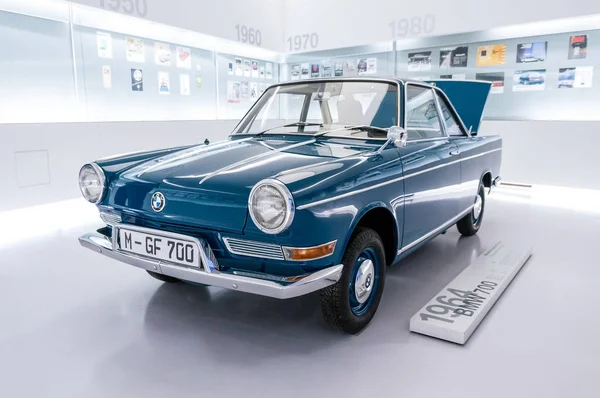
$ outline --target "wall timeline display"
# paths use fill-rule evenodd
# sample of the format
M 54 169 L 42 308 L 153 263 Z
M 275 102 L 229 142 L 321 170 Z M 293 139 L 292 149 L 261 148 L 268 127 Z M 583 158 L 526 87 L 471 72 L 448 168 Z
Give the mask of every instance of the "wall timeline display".
M 593 73 L 593 66 L 588 66 L 586 67 L 580 67 L 560 68 L 558 78 L 558 88 L 588 88 L 592 87 Z
M 254 78 L 259 78 L 259 70 L 258 61 L 251 61 L 251 77 Z
M 534 70 L 518 70 L 514 72 L 513 79 L 513 91 L 540 91 L 545 90 L 546 69 L 538 69 Z
M 440 79 L 457 80 L 465 80 L 466 78 L 466 74 L 446 74 L 444 75 L 440 75 Z
M 126 37 L 126 57 L 127 61 L 132 62 L 136 62 L 145 63 L 145 51 L 144 40 L 142 39 L 131 37 Z
M 227 102 L 230 103 L 239 103 L 240 101 L 241 95 L 240 86 L 240 82 L 234 81 L 228 81 L 227 84 Z
M 311 72 L 310 76 L 314 78 L 319 77 L 320 75 L 320 68 L 319 64 L 311 64 Z
M 266 63 L 265 67 L 266 71 L 266 79 L 270 79 L 269 80 L 273 78 L 273 64 L 271 63 Z
M 408 53 L 408 71 L 420 71 L 431 70 L 431 51 L 420 51 L 422 52 Z
M 302 63 L 301 66 L 301 79 L 308 79 L 310 76 L 310 65 L 307 63 Z
M 291 80 L 299 80 L 300 78 L 300 65 L 296 64 L 297 65 L 292 65 L 291 70 Z
M 97 46 L 98 56 L 101 58 L 112 58 L 112 38 L 110 33 L 102 32 L 97 32 Z
M 251 75 L 251 64 L 249 60 L 244 60 L 243 63 L 243 75 L 246 77 L 250 77 Z
M 188 74 L 180 74 L 180 94 L 185 96 L 189 96 L 190 94 L 190 75 Z
M 571 36 L 569 40 L 569 52 L 568 59 L 585 59 L 587 56 L 587 35 L 578 35 L 576 36 Z
M 323 63 L 322 68 L 321 77 L 330 77 L 332 76 L 331 63 L 328 61 Z
M 490 91 L 491 94 L 500 94 L 504 92 L 505 72 L 491 72 L 487 73 L 476 73 L 476 80 L 480 80 L 485 81 L 493 83 L 492 84 Z
M 176 54 L 177 58 L 176 59 L 177 67 L 180 68 L 191 69 L 192 59 L 191 55 L 191 51 L 189 48 L 185 47 L 177 46 L 176 49 Z
M 170 77 L 168 72 L 158 72 L 158 88 L 159 94 L 164 95 L 169 95 L 171 91 L 170 81 Z
M 170 45 L 165 43 L 154 42 L 154 48 L 155 64 L 163 66 L 169 66 L 171 63 L 171 52 Z
M 477 51 L 476 66 L 479 67 L 491 66 L 502 65 L 506 63 L 506 44 L 498 44 L 494 45 L 479 46 Z
M 235 61 L 235 75 L 238 76 L 242 76 L 243 74 L 242 59 L 238 58 L 236 58 Z
M 544 62 L 546 58 L 547 50 L 547 41 L 545 42 L 538 42 L 526 43 L 518 44 L 517 51 L 516 62 L 521 63 Z
M 111 79 L 112 81 L 111 74 L 111 67 L 105 64 L 102 68 L 103 83 L 103 87 L 109 89 L 111 88 L 112 84 Z
M 143 91 L 143 71 L 140 69 L 131 69 L 131 79 L 132 91 L 136 91 L 140 92 Z
M 467 67 L 468 59 L 468 46 L 457 46 L 459 47 L 443 48 L 440 51 L 439 67 L 442 68 Z
M 334 75 L 337 77 L 343 76 L 343 62 L 336 62 L 334 66 Z

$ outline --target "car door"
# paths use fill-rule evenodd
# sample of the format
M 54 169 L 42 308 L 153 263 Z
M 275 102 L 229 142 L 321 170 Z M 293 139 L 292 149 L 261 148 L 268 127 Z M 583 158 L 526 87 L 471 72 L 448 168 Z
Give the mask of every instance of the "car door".
M 460 210 L 464 210 L 473 204 L 478 190 L 483 168 L 479 163 L 485 159 L 476 156 L 481 151 L 480 138 L 470 136 L 451 104 L 444 94 L 436 90 L 440 110 L 450 141 L 458 148 L 459 154 L 461 175 L 460 182 L 460 190 L 456 193 L 460 196 L 459 203 Z
M 407 250 L 434 234 L 441 227 L 460 213 L 459 197 L 456 193 L 460 185 L 461 171 L 458 159 L 459 151 L 454 142 L 447 136 L 443 122 L 440 117 L 437 99 L 431 86 L 412 83 L 406 85 L 405 112 L 405 126 L 408 136 L 407 145 L 398 149 L 402 162 L 405 178 L 404 232 L 402 242 L 402 250 Z

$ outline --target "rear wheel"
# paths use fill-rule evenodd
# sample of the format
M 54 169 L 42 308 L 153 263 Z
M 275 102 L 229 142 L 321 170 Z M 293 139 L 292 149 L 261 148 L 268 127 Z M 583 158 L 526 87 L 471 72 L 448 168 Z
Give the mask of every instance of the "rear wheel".
M 321 307 L 325 320 L 331 325 L 347 333 L 356 334 L 367 326 L 377 310 L 384 288 L 386 265 L 384 247 L 379 235 L 373 230 L 365 228 L 359 228 L 353 237 L 344 255 L 342 262 L 344 266 L 340 280 L 335 284 L 321 290 Z
M 158 280 L 169 283 L 178 283 L 182 282 L 179 279 L 169 276 L 150 271 L 147 271 L 149 275 Z
M 475 235 L 478 231 L 481 225 L 484 213 L 485 207 L 485 189 L 484 185 L 480 182 L 478 193 L 475 199 L 475 202 L 471 211 L 461 219 L 456 224 L 459 231 L 462 235 L 466 236 L 470 236 Z

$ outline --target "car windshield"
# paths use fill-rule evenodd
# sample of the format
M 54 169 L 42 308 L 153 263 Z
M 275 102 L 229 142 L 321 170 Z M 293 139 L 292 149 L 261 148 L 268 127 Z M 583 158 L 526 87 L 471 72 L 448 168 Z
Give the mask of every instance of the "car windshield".
M 281 85 L 269 88 L 244 118 L 234 133 L 239 134 L 282 134 L 329 135 L 362 138 L 386 138 L 386 129 L 397 124 L 399 111 L 397 85 L 393 83 L 367 80 L 363 81 L 323 81 Z

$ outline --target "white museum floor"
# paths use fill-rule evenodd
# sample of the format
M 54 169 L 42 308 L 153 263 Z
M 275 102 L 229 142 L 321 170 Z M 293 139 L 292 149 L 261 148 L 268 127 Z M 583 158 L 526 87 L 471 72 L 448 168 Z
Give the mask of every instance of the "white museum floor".
M 318 294 L 282 301 L 212 288 L 160 284 L 141 270 L 109 260 L 79 246 L 76 236 L 101 224 L 93 208 L 76 200 L 49 214 L 47 209 L 31 215 L 21 211 L 4 216 L 0 251 L 0 397 L 208 397 L 215 396 L 300 397 L 344 396 L 349 397 L 597 397 L 600 390 L 600 300 L 595 291 L 600 281 L 599 241 L 600 211 L 588 205 L 585 211 L 544 205 L 538 200 L 503 188 L 489 197 L 483 227 L 475 238 L 461 238 L 454 227 L 389 270 L 383 299 L 372 325 L 358 336 L 343 335 L 328 328 L 321 317 Z M 533 255 L 464 347 L 408 332 L 409 318 L 468 265 L 473 258 L 499 241 L 532 243 Z M 37 236 L 28 237 L 43 216 L 62 220 L 64 228 L 43 227 Z M 74 217 L 63 217 L 67 210 Z

